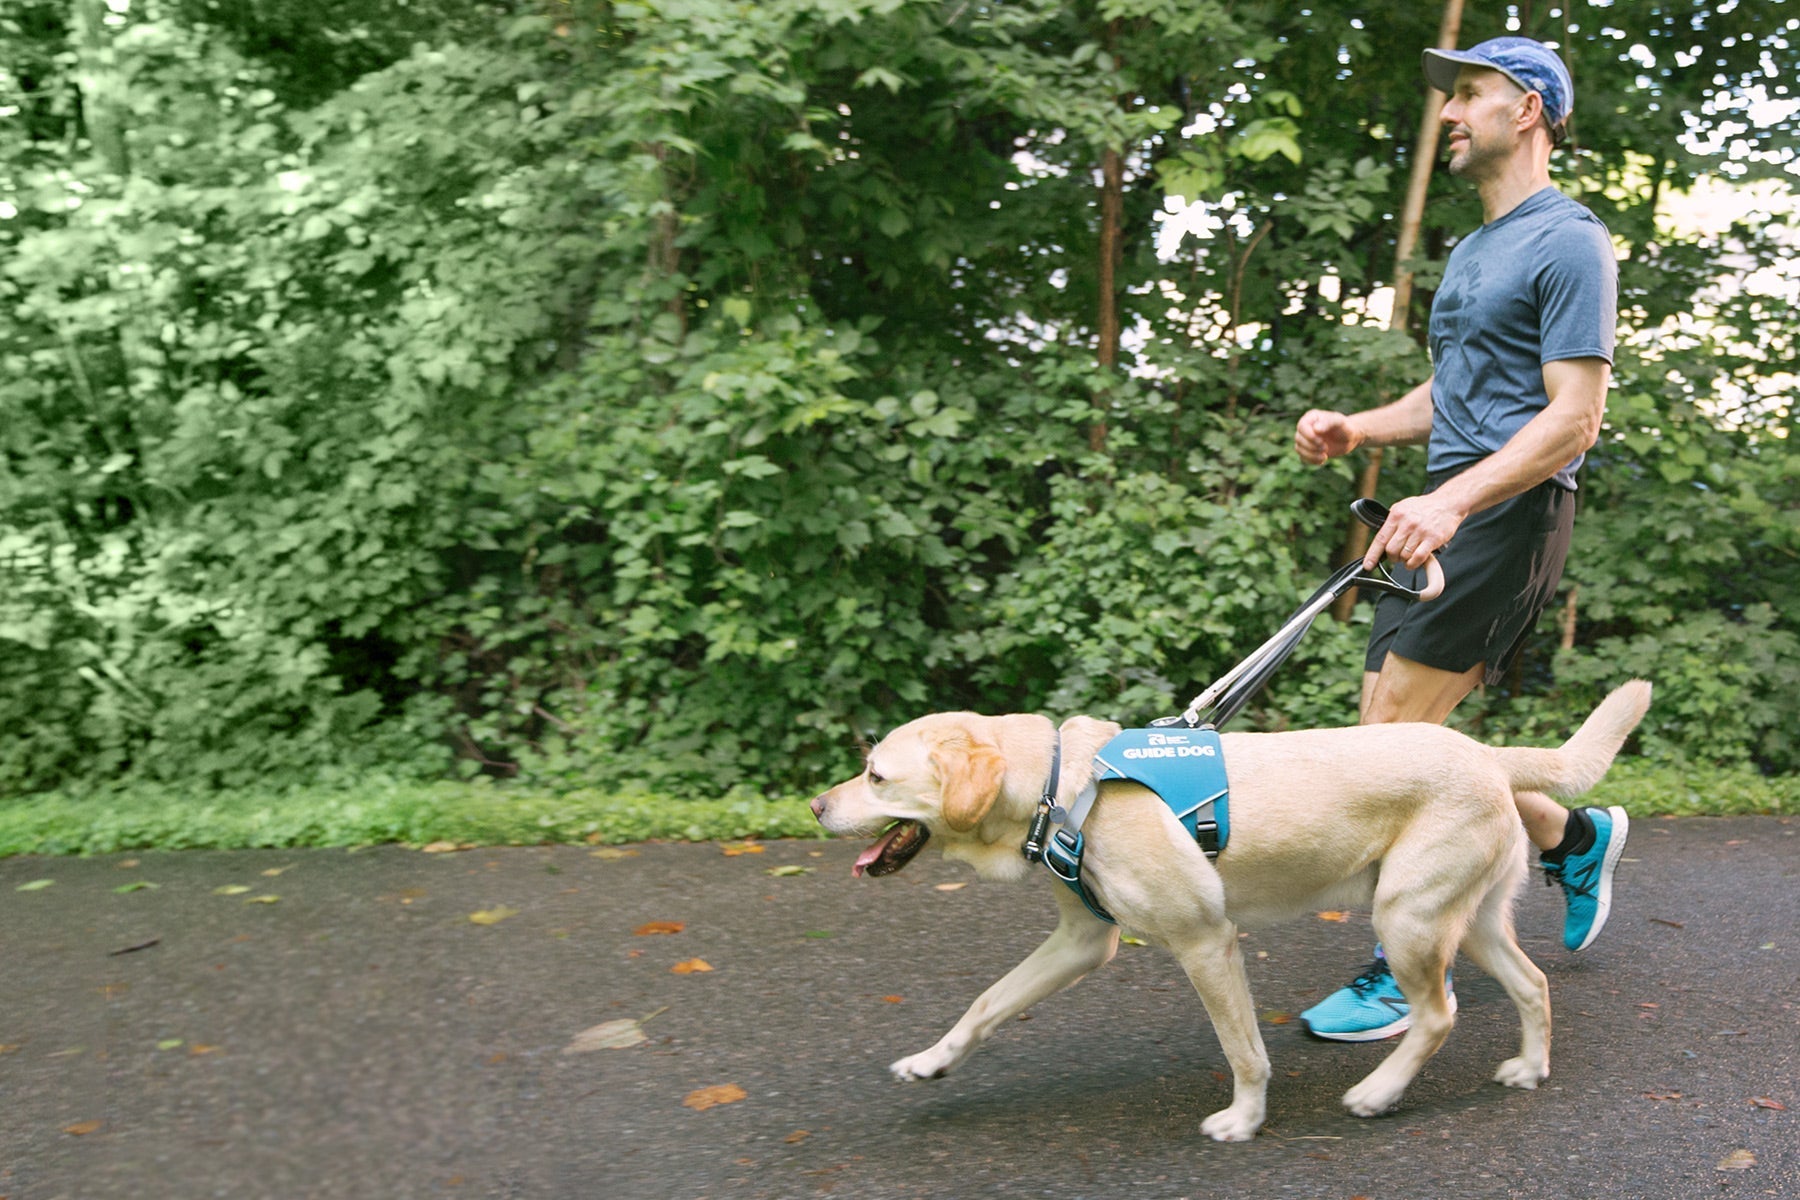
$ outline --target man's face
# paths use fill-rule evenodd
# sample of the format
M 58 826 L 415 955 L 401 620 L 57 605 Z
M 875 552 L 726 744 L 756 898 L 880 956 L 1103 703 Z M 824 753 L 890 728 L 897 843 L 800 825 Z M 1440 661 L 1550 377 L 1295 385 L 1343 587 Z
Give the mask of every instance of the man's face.
M 1485 68 L 1464 66 L 1459 72 L 1454 93 L 1447 99 L 1439 118 L 1446 130 L 1451 174 L 1479 180 L 1491 174 L 1499 165 L 1510 159 L 1518 143 L 1517 124 L 1520 103 L 1528 94 L 1500 72 Z

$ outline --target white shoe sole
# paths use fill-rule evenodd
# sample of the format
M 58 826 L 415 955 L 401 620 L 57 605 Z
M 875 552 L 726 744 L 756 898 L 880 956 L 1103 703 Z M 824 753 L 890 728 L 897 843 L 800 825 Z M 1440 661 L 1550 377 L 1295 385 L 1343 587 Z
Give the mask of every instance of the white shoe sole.
M 1396 1020 L 1388 1025 L 1367 1030 L 1326 1033 L 1318 1032 L 1302 1018 L 1302 1022 L 1310 1036 L 1322 1040 L 1357 1043 L 1382 1040 L 1403 1034 L 1411 1027 L 1410 1012 L 1398 1016 Z M 1447 994 L 1449 1011 L 1453 1014 L 1458 1010 L 1456 994 L 1452 991 Z
M 1611 806 L 1605 810 L 1613 821 L 1607 849 L 1603 859 L 1596 898 L 1596 914 L 1584 940 L 1571 951 L 1578 952 L 1592 944 L 1604 927 L 1610 915 L 1612 884 L 1616 867 L 1621 857 L 1629 832 L 1629 818 L 1623 807 Z

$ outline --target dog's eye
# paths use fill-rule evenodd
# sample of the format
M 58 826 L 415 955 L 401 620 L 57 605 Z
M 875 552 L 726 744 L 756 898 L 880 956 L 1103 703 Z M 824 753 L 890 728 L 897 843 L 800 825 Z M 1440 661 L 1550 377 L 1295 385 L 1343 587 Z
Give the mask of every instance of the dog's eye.
M 878 785 L 885 782 L 885 778 L 871 766 L 868 769 L 867 774 L 869 782 L 873 785 Z

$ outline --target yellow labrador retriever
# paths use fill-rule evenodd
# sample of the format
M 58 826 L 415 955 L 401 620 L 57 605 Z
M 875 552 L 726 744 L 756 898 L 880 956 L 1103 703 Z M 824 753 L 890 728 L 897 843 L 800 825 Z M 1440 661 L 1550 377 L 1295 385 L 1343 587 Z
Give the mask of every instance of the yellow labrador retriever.
M 1511 905 L 1527 870 L 1526 840 L 1511 797 L 1515 789 L 1572 797 L 1595 785 L 1648 707 L 1651 686 L 1635 680 L 1611 693 L 1561 749 L 1491 748 L 1441 726 L 1402 724 L 1271 734 L 1224 734 L 1222 746 L 1230 787 L 1230 839 L 1222 855 L 1210 862 L 1157 795 L 1130 781 L 1105 781 L 1085 826 L 1084 880 L 1118 922 L 1173 953 L 1202 999 L 1235 1076 L 1232 1104 L 1204 1119 L 1202 1131 L 1220 1141 L 1248 1140 L 1264 1122 L 1268 1065 L 1239 948 L 1238 933 L 1319 910 L 1365 905 L 1412 1014 L 1412 1026 L 1390 1055 L 1342 1098 L 1352 1114 L 1371 1117 L 1391 1109 L 1454 1024 L 1444 976 L 1459 948 L 1503 987 L 1521 1014 L 1522 1046 L 1494 1075 L 1504 1085 L 1532 1089 L 1547 1076 L 1550 1022 L 1547 980 L 1516 943 Z M 890 1066 L 901 1081 L 940 1077 L 958 1065 L 999 1026 L 1111 960 L 1119 933 L 1020 851 L 1061 738 L 1060 802 L 1065 805 L 1089 782 L 1094 754 L 1120 729 L 1113 723 L 1076 716 L 1057 729 L 1046 717 L 949 713 L 926 716 L 894 730 L 870 752 L 865 772 L 814 798 L 811 809 L 829 832 L 878 838 L 858 859 L 854 873 L 886 874 L 901 868 L 930 838 L 989 880 L 1038 879 L 1057 896 L 1060 924 L 1041 946 L 981 996 L 937 1044 Z

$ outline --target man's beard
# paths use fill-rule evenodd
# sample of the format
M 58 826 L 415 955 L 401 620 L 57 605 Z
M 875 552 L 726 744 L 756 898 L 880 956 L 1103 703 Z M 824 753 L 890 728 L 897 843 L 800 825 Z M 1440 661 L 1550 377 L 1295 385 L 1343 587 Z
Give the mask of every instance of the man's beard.
M 1472 131 L 1462 130 L 1464 141 L 1462 148 L 1451 153 L 1448 165 L 1450 173 L 1457 177 L 1474 176 L 1478 179 L 1485 174 L 1489 165 L 1499 157 L 1492 149 L 1478 145 Z

